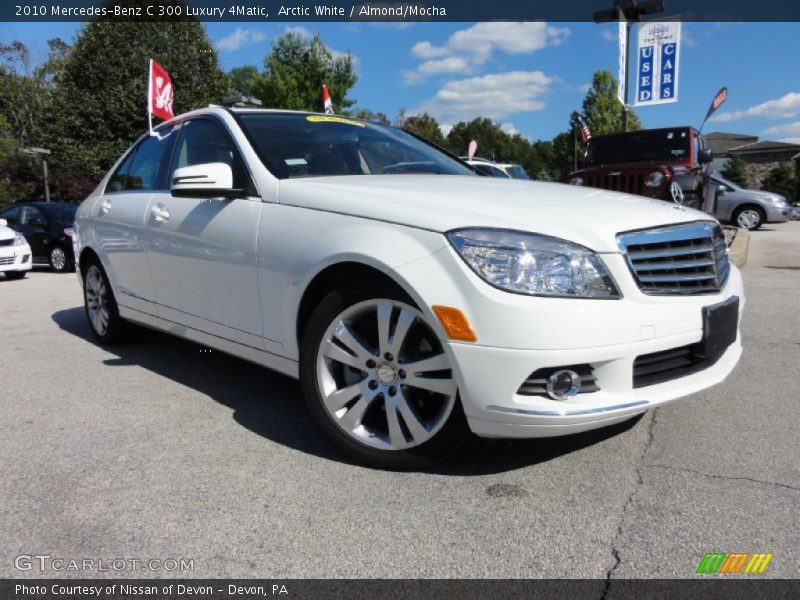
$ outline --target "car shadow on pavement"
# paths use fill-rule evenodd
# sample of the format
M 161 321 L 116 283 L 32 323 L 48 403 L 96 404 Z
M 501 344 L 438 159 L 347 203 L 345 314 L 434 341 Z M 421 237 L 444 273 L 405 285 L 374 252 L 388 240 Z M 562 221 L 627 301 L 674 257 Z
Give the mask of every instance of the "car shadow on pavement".
M 164 333 L 137 328 L 130 343 L 103 349 L 117 356 L 103 361 L 108 366 L 138 366 L 190 388 L 233 410 L 233 419 L 245 428 L 274 442 L 328 460 L 352 464 L 351 460 L 330 444 L 313 422 L 306 408 L 299 383 L 288 377 L 255 364 Z M 474 438 L 452 458 L 431 471 L 443 475 L 470 476 L 500 473 L 530 466 L 550 460 L 600 442 L 629 429 L 635 424 L 635 420 L 595 431 L 557 438 L 533 440 L 486 440 Z M 51 318 L 64 331 L 91 343 L 95 342 L 81 306 L 55 312 Z

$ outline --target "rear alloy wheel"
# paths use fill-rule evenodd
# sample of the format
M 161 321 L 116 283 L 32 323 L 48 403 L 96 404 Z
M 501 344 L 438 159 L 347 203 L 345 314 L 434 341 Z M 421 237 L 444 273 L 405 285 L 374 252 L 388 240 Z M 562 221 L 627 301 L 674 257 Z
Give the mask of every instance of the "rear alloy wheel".
M 755 207 L 744 207 L 737 210 L 735 215 L 734 220 L 738 226 L 752 231 L 758 229 L 763 223 L 765 219 L 762 211 Z
M 63 273 L 69 270 L 69 262 L 66 253 L 62 247 L 58 246 L 53 246 L 50 251 L 49 256 L 49 263 L 54 272 Z
M 126 333 L 126 323 L 119 315 L 118 308 L 110 284 L 104 271 L 95 259 L 88 263 L 84 277 L 84 294 L 86 315 L 94 335 L 101 344 L 112 345 L 123 341 Z
M 460 404 L 457 385 L 449 358 L 436 334 L 418 309 L 390 292 L 376 293 L 353 288 L 329 295 L 316 310 L 307 328 L 301 354 L 301 378 L 309 407 L 316 421 L 337 446 L 362 463 L 381 468 L 404 470 L 426 468 L 445 458 L 460 447 L 469 434 Z

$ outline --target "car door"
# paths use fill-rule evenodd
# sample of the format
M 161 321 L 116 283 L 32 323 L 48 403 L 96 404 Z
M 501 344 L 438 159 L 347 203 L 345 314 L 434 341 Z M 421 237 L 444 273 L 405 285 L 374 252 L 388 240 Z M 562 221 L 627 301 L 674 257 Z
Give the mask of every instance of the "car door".
M 101 198 L 94 206 L 95 227 L 104 264 L 114 285 L 118 303 L 124 306 L 152 314 L 156 314 L 154 285 L 148 262 L 144 225 L 151 198 L 156 191 L 168 185 L 166 169 L 172 140 L 171 129 L 160 131 L 158 136 L 149 136 L 140 141 L 128 154 L 111 177 Z
M 161 317 L 170 321 L 263 350 L 263 328 L 259 296 L 256 255 L 256 241 L 261 205 L 239 151 L 225 127 L 215 119 L 206 117 L 184 121 L 177 134 L 169 172 L 182 167 L 219 162 L 228 163 L 234 174 L 234 187 L 246 190 L 242 198 L 228 199 L 224 198 L 174 197 L 167 189 L 154 194 L 146 221 L 149 258 Z
M 48 258 L 51 240 L 47 221 L 42 213 L 38 208 L 28 205 L 21 206 L 19 222 L 15 228 L 25 236 L 31 248 L 34 258 L 39 259 Z

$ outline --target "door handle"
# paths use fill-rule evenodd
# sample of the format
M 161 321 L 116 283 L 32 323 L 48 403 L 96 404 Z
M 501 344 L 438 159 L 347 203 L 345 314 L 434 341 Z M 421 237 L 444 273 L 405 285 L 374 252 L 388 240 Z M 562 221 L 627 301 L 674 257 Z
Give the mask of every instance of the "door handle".
M 108 213 L 111 210 L 112 206 L 111 201 L 107 199 L 103 199 L 100 205 L 100 213 L 104 215 Z
M 155 221 L 160 222 L 165 222 L 169 220 L 170 214 L 168 210 L 165 206 L 160 204 L 155 204 L 151 209 L 151 213 Z

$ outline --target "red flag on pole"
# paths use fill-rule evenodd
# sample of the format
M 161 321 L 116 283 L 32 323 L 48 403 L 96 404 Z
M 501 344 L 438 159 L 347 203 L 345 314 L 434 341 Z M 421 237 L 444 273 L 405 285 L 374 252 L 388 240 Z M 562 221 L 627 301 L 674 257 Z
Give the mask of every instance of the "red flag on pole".
M 578 121 L 580 122 L 581 128 L 580 133 L 581 131 L 581 137 L 583 142 L 586 143 L 591 139 L 592 135 L 590 130 L 588 126 L 582 118 L 578 115 Z
M 334 113 L 330 96 L 327 86 L 323 83 L 322 90 L 322 96 L 324 108 L 324 112 L 329 115 L 333 115 Z
M 152 134 L 152 114 L 166 120 L 170 119 L 174 116 L 173 111 L 173 99 L 174 95 L 170 77 L 166 70 L 153 60 L 149 59 L 148 103 L 148 116 L 150 124 L 150 129 Z

